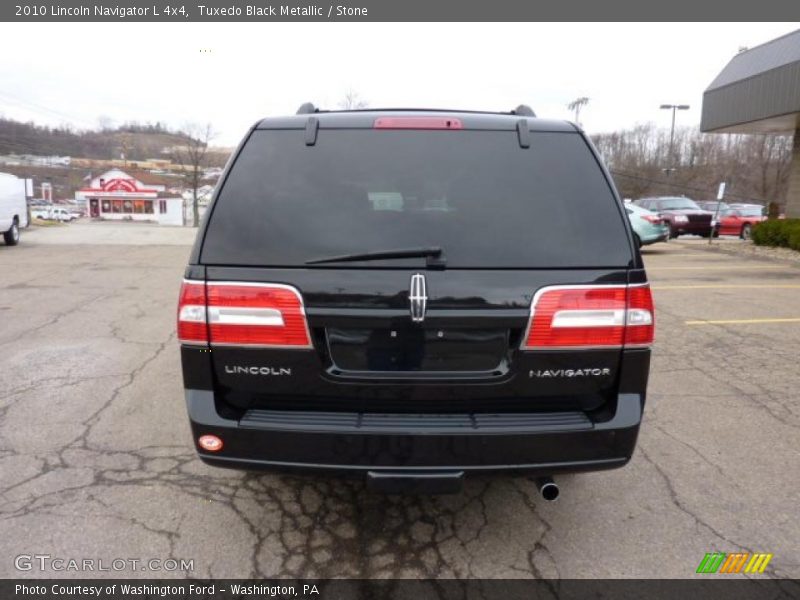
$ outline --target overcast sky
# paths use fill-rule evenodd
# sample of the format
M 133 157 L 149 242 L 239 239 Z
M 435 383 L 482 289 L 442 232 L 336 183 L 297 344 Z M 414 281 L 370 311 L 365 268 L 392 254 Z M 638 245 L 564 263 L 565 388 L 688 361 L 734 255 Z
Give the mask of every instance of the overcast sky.
M 438 24 L 265 23 L 243 24 L 119 23 L 63 24 L 1 23 L 0 37 L 0 115 L 54 125 L 69 123 L 79 129 L 96 127 L 102 115 L 117 123 L 129 120 L 163 122 L 174 128 L 190 122 L 214 124 L 217 145 L 235 145 L 251 123 L 264 116 L 293 113 L 302 102 L 312 101 L 320 107 L 335 108 L 348 90 L 354 90 L 373 107 L 417 107 L 509 110 L 522 102 L 531 105 L 540 117 L 572 118 L 565 104 L 583 95 L 591 99 L 580 118 L 589 133 L 608 131 L 650 121 L 668 127 L 670 114 L 657 108 L 663 103 L 688 103 L 692 109 L 679 115 L 679 124 L 698 125 L 703 90 L 741 46 L 752 47 L 798 28 L 792 23 L 722 24 Z

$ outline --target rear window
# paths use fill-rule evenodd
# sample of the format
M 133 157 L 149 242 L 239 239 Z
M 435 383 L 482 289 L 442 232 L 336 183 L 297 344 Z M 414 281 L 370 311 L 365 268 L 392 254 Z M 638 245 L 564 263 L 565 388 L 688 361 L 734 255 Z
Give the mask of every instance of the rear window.
M 531 132 L 531 148 L 521 149 L 515 131 L 483 131 L 335 130 L 321 129 L 315 146 L 305 146 L 303 130 L 255 130 L 235 162 L 212 211 L 202 249 L 201 263 L 224 265 L 305 266 L 305 261 L 339 255 L 435 245 L 443 248 L 448 268 L 599 267 L 627 266 L 632 257 L 622 214 L 597 162 L 581 136 L 569 133 Z M 332 264 L 338 267 L 424 265 L 424 259 L 408 259 Z

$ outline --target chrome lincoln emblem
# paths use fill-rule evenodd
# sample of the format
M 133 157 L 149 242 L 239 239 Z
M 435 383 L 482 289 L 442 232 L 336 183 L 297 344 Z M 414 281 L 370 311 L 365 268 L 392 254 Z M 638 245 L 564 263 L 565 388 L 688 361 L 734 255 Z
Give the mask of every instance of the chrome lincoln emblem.
M 425 275 L 416 272 L 411 278 L 409 296 L 410 312 L 411 318 L 413 322 L 420 322 L 424 321 L 428 296 Z

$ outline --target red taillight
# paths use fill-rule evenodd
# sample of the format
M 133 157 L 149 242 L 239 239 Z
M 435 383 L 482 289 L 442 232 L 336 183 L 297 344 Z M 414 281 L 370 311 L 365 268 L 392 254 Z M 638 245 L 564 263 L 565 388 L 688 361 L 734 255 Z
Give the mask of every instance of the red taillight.
M 242 283 L 208 283 L 185 281 L 182 287 L 178 311 L 178 337 L 181 343 L 219 345 L 311 348 L 311 344 L 301 296 L 294 287 L 278 284 Z
M 522 349 L 527 350 L 567 348 L 621 347 L 625 345 L 648 345 L 652 343 L 654 330 L 653 307 L 649 286 L 608 285 L 604 286 L 556 286 L 544 288 L 535 295 L 532 305 L 530 321 Z
M 627 311 L 624 346 L 648 346 L 653 343 L 655 330 L 654 305 L 650 288 L 648 284 L 631 286 L 628 289 Z
M 206 321 L 206 292 L 204 283 L 185 280 L 182 285 L 179 298 L 177 324 L 177 334 L 179 342 L 187 344 L 208 344 Z
M 663 221 L 661 217 L 654 215 L 642 215 L 641 219 L 642 218 L 644 219 L 652 224 L 661 224 Z
M 208 310 L 208 323 L 211 345 L 297 347 L 311 347 L 302 298 L 297 290 L 290 286 L 275 284 L 235 283 L 209 283 L 207 285 Z
M 459 129 L 463 129 L 463 125 L 460 119 L 447 117 L 381 117 L 374 120 L 374 129 Z

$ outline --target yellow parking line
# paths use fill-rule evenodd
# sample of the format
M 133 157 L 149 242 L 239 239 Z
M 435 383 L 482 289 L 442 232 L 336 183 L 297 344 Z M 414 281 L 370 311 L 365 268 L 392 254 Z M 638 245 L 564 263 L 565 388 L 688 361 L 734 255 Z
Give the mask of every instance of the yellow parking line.
M 662 285 L 651 286 L 651 290 L 673 290 L 706 289 L 800 289 L 800 284 L 698 284 L 694 285 Z
M 666 258 L 677 257 L 684 258 L 701 257 L 711 259 L 719 259 L 719 261 L 727 259 L 735 259 L 735 256 L 727 254 L 716 253 L 701 251 L 689 252 L 671 253 L 667 252 L 659 253 L 642 253 L 642 257 L 646 259 L 651 258 Z
M 800 323 L 800 318 L 764 318 L 760 319 L 741 319 L 719 320 L 700 320 L 686 321 L 685 325 L 710 325 L 733 324 L 748 324 L 771 323 Z
M 756 270 L 779 269 L 786 269 L 788 266 L 768 265 L 759 265 L 739 265 L 719 266 L 715 265 L 693 266 L 662 266 L 646 267 L 646 271 L 675 270 Z
M 704 252 L 684 253 L 678 253 L 672 254 L 667 252 L 658 254 L 651 254 L 646 252 L 641 255 L 646 259 L 655 258 L 663 257 L 661 258 L 684 257 L 701 257 L 703 256 L 711 258 L 715 257 L 719 257 L 721 255 L 710 255 Z

